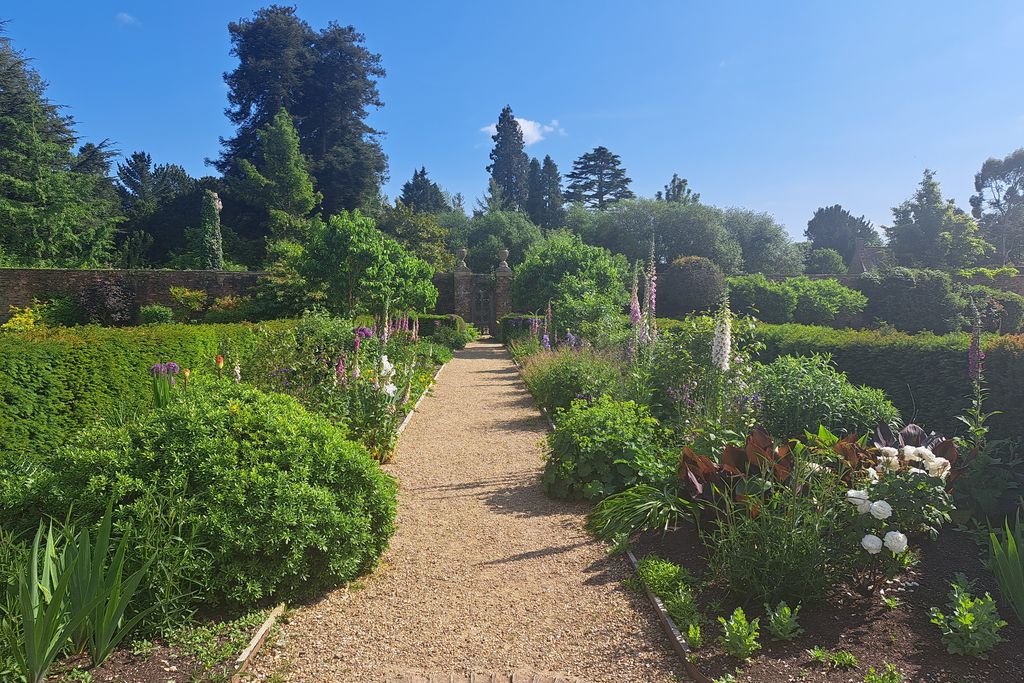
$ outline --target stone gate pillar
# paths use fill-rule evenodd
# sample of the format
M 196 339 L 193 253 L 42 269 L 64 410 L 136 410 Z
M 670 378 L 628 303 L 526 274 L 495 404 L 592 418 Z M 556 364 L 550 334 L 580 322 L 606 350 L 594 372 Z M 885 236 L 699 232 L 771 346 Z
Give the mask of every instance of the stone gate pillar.
M 512 306 L 510 289 L 513 275 L 511 268 L 507 265 L 507 260 L 509 253 L 508 249 L 503 249 L 500 253 L 501 260 L 496 269 L 495 274 L 495 283 L 494 306 L 495 323 L 503 316 L 512 312 Z
M 466 249 L 459 249 L 457 253 L 458 261 L 454 274 L 454 313 L 460 316 L 467 321 L 472 322 L 473 318 L 473 289 L 474 277 L 472 271 L 467 265 L 465 260 L 468 253 Z

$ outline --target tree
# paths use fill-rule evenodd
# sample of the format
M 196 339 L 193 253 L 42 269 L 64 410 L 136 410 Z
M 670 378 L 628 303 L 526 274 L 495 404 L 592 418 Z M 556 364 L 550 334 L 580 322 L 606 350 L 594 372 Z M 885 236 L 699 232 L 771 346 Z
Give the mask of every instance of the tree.
M 220 224 L 220 215 L 221 203 L 217 194 L 209 190 L 204 190 L 200 220 L 201 248 L 199 256 L 200 267 L 209 270 L 224 270 L 223 243 Z
M 540 240 L 542 236 L 539 227 L 534 224 L 522 213 L 506 211 L 496 211 L 490 213 L 474 216 L 470 223 L 466 244 L 469 250 L 467 264 L 476 272 L 491 272 L 500 261 L 499 253 L 503 248 L 510 251 L 507 261 L 513 268 L 522 261 L 528 248 Z
M 690 313 L 711 311 L 720 305 L 725 288 L 725 278 L 720 268 L 713 262 L 706 258 L 695 256 L 685 256 L 675 259 L 660 277 L 657 285 L 658 305 L 658 313 L 666 317 L 682 318 Z
M 325 306 L 333 313 L 346 316 L 362 313 L 379 314 L 406 310 L 427 311 L 435 306 L 438 292 L 432 281 L 433 270 L 426 262 L 409 254 L 400 244 L 377 229 L 373 219 L 358 212 L 336 214 L 325 221 L 312 219 L 305 248 L 291 256 L 296 270 L 310 289 L 319 292 Z
M 531 160 L 529 175 L 527 212 L 533 222 L 545 229 L 553 229 L 561 227 L 564 219 L 563 198 L 561 188 L 561 176 L 555 163 L 548 154 L 544 159 L 542 164 L 536 159 Z
M 655 247 L 655 258 L 660 268 L 666 267 L 679 256 L 702 256 L 713 261 L 725 272 L 732 273 L 741 270 L 743 260 L 740 245 L 726 230 L 723 220 L 723 213 L 719 209 L 701 204 L 687 205 L 647 199 L 620 202 L 605 211 L 593 213 L 593 224 L 585 227 L 590 234 L 589 240 L 594 244 L 625 255 L 630 261 L 647 260 L 653 239 Z M 570 222 L 576 225 L 576 229 L 585 229 L 576 222 L 571 211 Z
M 578 236 L 563 230 L 553 232 L 530 248 L 521 264 L 516 267 L 511 289 L 511 295 L 516 307 L 541 312 L 550 301 L 555 308 L 556 327 L 561 333 L 568 329 L 596 340 L 595 335 L 612 333 L 617 325 L 614 319 L 622 313 L 628 298 L 626 284 L 630 266 L 622 255 L 613 255 L 606 249 L 584 244 Z
M 569 182 L 565 195 L 567 201 L 576 202 L 601 210 L 616 202 L 636 197 L 628 187 L 632 181 L 621 166 L 620 158 L 605 147 L 599 146 L 584 154 L 573 163 L 573 171 L 567 175 Z
M 1020 148 L 1002 159 L 989 158 L 983 165 L 981 169 L 975 176 L 975 189 L 977 194 L 970 198 L 974 218 L 979 220 L 982 236 L 995 246 L 997 258 L 1000 264 L 1019 263 L 1024 256 L 1024 148 Z
M 259 152 L 259 131 L 266 128 L 281 109 L 288 110 L 295 124 L 302 154 L 308 159 L 310 171 L 323 195 L 321 206 L 325 214 L 361 206 L 372 200 L 386 176 L 386 160 L 377 137 L 381 134 L 366 123 L 369 109 L 382 106 L 376 82 L 385 75 L 379 56 L 363 47 L 365 38 L 351 26 L 343 27 L 333 22 L 318 32 L 296 16 L 294 8 L 274 5 L 256 11 L 253 18 L 230 23 L 231 54 L 239 59 L 239 65 L 224 77 L 229 89 L 227 116 L 239 128 L 232 138 L 224 140 L 220 159 L 215 164 L 219 171 L 229 175 L 237 173 L 241 159 L 254 160 Z
M 695 193 L 689 188 L 687 179 L 682 179 L 674 172 L 672 178 L 664 189 L 664 193 L 657 191 L 654 199 L 685 204 L 694 204 L 699 203 L 700 197 L 700 193 Z
M 847 264 L 839 252 L 830 248 L 812 248 L 806 252 L 804 263 L 804 271 L 811 274 L 842 274 L 848 272 Z
M 885 228 L 893 254 L 901 265 L 919 268 L 958 269 L 974 265 L 988 252 L 994 248 L 978 235 L 978 226 L 970 216 L 956 207 L 952 200 L 944 200 L 934 172 L 926 169 L 918 190 L 913 197 L 897 207 L 893 207 L 894 220 L 893 225 Z
M 439 223 L 437 215 L 413 210 L 398 199 L 394 207 L 388 207 L 383 210 L 377 220 L 377 226 L 385 234 L 393 238 L 408 251 L 426 262 L 436 271 L 450 270 L 454 264 L 454 256 L 447 246 L 448 230 Z
M 512 112 L 511 106 L 506 105 L 500 113 L 493 138 L 494 146 L 490 154 L 491 163 L 486 169 L 495 185 L 500 191 L 500 203 L 503 210 L 525 210 L 527 201 L 527 181 L 529 161 L 524 150 L 525 146 L 522 131 Z
M 59 109 L 46 98 L 43 81 L 4 35 L 0 35 L 0 227 L 0 260 L 12 265 L 71 267 L 95 267 L 107 263 L 113 247 L 113 235 L 122 218 L 108 177 L 109 159 L 101 145 L 84 146 L 77 156 L 72 150 L 76 142 L 71 118 L 60 114 Z
M 124 162 L 117 165 L 116 182 L 123 210 L 131 223 L 133 219 L 150 215 L 162 204 L 171 199 L 193 189 L 195 181 L 181 166 L 174 164 L 153 165 L 151 155 L 142 151 L 135 151 Z
M 414 211 L 437 214 L 452 210 L 451 206 L 440 186 L 429 179 L 424 166 L 420 170 L 414 171 L 412 179 L 403 184 L 400 199 L 403 205 Z
M 298 136 L 288 112 L 281 108 L 267 126 L 257 133 L 259 149 L 254 161 L 240 159 L 238 167 L 238 174 L 229 180 L 229 187 L 248 204 L 266 213 L 266 228 L 264 233 L 279 238 L 295 238 L 302 234 L 305 224 L 304 219 L 322 198 L 315 189 L 299 147 Z
M 748 273 L 759 272 L 773 274 L 797 275 L 803 272 L 803 260 L 800 251 L 790 241 L 786 229 L 775 221 L 774 217 L 767 213 L 735 208 L 723 210 L 723 224 L 727 233 L 739 244 L 743 260 L 743 270 Z
M 837 203 L 836 205 L 817 209 L 808 223 L 804 233 L 815 249 L 831 249 L 839 252 L 848 266 L 854 257 L 858 242 L 868 246 L 876 246 L 881 244 L 881 238 L 870 222 L 864 216 L 856 217 Z

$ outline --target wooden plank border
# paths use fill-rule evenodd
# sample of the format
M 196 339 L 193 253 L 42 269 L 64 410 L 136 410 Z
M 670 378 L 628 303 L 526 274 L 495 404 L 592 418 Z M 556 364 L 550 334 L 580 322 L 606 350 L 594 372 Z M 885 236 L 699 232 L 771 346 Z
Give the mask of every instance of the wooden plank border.
M 253 636 L 248 645 L 242 652 L 235 661 L 233 674 L 230 679 L 230 683 L 241 683 L 243 674 L 247 669 L 254 656 L 259 652 L 268 635 L 278 619 L 283 613 L 285 609 L 285 603 L 280 603 L 272 610 Z

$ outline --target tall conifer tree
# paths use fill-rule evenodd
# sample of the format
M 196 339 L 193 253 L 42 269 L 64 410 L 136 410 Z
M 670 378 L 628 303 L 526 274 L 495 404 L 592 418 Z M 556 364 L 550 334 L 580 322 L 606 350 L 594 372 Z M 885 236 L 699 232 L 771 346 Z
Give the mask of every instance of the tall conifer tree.
M 524 150 L 525 145 L 522 131 L 513 114 L 511 107 L 507 105 L 500 112 L 495 134 L 491 137 L 495 144 L 490 154 L 491 163 L 487 168 L 493 182 L 500 190 L 502 208 L 506 210 L 525 210 L 528 196 L 528 175 L 529 160 Z
M 626 174 L 618 155 L 612 153 L 605 147 L 599 146 L 584 154 L 574 162 L 572 172 L 567 175 L 569 182 L 565 196 L 566 201 L 581 203 L 586 206 L 601 210 L 618 201 L 636 197 L 629 187 L 632 180 Z

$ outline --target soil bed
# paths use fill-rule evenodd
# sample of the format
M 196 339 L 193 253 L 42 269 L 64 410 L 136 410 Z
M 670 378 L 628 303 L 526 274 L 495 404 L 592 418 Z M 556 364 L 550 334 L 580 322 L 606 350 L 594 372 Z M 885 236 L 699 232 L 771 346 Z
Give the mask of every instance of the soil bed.
M 790 642 L 773 642 L 762 625 L 760 642 L 763 647 L 746 665 L 724 653 L 716 642 L 721 630 L 716 617 L 729 615 L 736 606 L 743 606 L 748 618 L 764 617 L 762 605 L 741 605 L 721 587 L 712 583 L 695 594 L 706 622 L 702 625 L 704 645 L 694 656 L 698 669 L 713 678 L 734 672 L 737 681 L 764 683 L 803 681 L 862 681 L 870 666 L 880 670 L 888 663 L 897 666 L 906 683 L 1024 682 L 1024 631 L 1009 608 L 1000 605 L 1000 612 L 1009 625 L 1000 631 L 1004 639 L 984 660 L 947 654 L 937 627 L 930 623 L 929 611 L 932 606 L 946 606 L 949 582 L 958 571 L 975 581 L 975 594 L 990 592 L 999 599 L 994 579 L 983 565 L 980 548 L 968 534 L 945 528 L 937 540 L 922 543 L 920 563 L 888 585 L 878 586 L 867 595 L 840 588 L 832 592 L 825 601 L 803 605 L 798 618 L 805 633 Z M 706 552 L 693 525 L 669 532 L 643 535 L 633 546 L 638 559 L 653 553 L 684 566 L 699 579 L 707 576 Z M 853 653 L 859 662 L 857 669 L 829 670 L 812 660 L 807 651 L 816 646 Z M 877 592 L 884 587 L 886 595 L 899 597 L 900 605 L 894 609 L 887 607 Z

